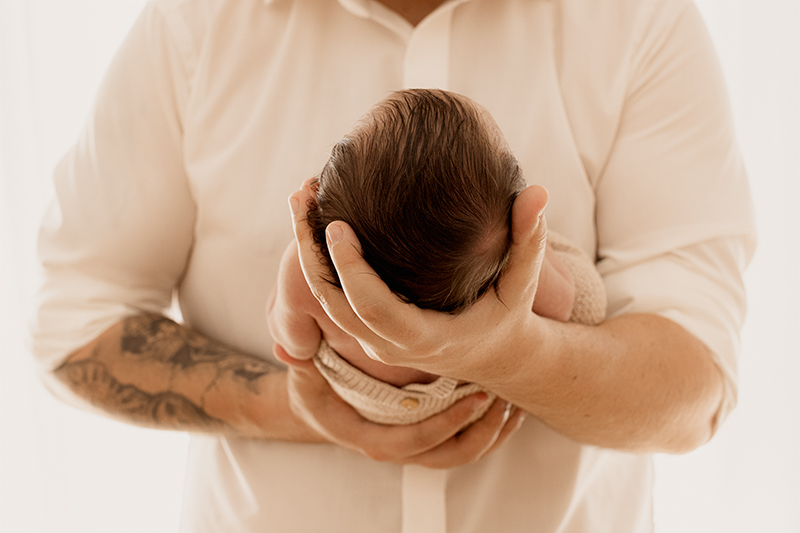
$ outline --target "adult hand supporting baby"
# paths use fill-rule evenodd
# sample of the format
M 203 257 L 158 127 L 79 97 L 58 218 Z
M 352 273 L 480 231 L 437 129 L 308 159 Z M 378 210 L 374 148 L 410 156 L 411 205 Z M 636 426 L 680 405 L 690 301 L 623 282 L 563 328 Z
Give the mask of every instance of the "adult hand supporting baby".
M 483 417 L 465 429 L 466 422 L 489 401 L 485 393 L 472 394 L 442 412 L 419 423 L 406 425 L 384 425 L 371 422 L 362 417 L 333 391 L 311 361 L 294 359 L 278 344 L 274 349 L 276 356 L 288 365 L 287 388 L 290 406 L 295 415 L 328 441 L 357 452 L 372 459 L 400 464 L 417 464 L 433 468 L 451 468 L 476 461 L 503 443 L 517 430 L 524 418 L 523 411 L 497 399 Z
M 290 197 L 301 263 L 307 282 L 327 313 L 341 329 L 357 338 L 368 355 L 387 364 L 406 366 L 433 373 L 475 381 L 487 355 L 502 353 L 503 345 L 513 337 L 512 332 L 529 331 L 537 316 L 531 312 L 546 242 L 546 222 L 542 215 L 548 199 L 547 191 L 543 187 L 532 186 L 523 191 L 514 202 L 512 213 L 512 244 L 510 261 L 501 278 L 498 290 L 499 298 L 490 292 L 467 311 L 457 316 L 422 309 L 401 301 L 393 294 L 362 257 L 357 237 L 345 222 L 334 222 L 328 228 L 329 248 L 343 285 L 343 292 L 325 281 L 325 267 L 319 260 L 306 220 L 307 206 L 313 201 L 311 191 L 305 186 Z
M 307 187 L 290 196 L 301 265 L 307 282 L 329 316 L 358 341 L 370 357 L 386 362 L 478 383 L 542 420 L 546 425 L 579 442 L 627 451 L 679 453 L 689 451 L 706 442 L 713 434 L 722 392 L 722 377 L 707 347 L 678 324 L 656 314 L 631 314 L 614 317 L 597 326 L 563 323 L 540 317 L 531 311 L 543 257 L 547 229 L 542 213 L 547 200 L 546 190 L 533 186 L 520 193 L 512 209 L 512 243 L 510 261 L 499 282 L 498 298 L 491 292 L 463 313 L 455 316 L 424 310 L 398 300 L 362 258 L 357 238 L 347 224 L 335 222 L 328 227 L 329 248 L 345 292 L 324 281 L 324 265 L 319 261 L 305 218 L 311 194 Z

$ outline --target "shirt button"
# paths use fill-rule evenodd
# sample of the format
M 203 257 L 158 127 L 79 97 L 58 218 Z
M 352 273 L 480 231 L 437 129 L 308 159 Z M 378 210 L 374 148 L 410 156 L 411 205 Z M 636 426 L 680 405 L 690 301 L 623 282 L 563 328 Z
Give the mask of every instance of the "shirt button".
M 419 401 L 417 399 L 411 398 L 406 398 L 399 404 L 408 411 L 416 409 L 419 405 Z

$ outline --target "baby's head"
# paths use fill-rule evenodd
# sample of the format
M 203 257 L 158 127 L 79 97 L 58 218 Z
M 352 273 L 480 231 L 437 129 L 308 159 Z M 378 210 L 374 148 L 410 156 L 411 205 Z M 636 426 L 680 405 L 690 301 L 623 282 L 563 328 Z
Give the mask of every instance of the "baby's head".
M 465 97 L 444 91 L 415 89 L 395 93 L 379 103 L 336 145 L 317 182 L 317 203 L 309 214 L 309 222 L 325 263 L 330 267 L 332 284 L 340 285 L 325 242 L 325 228 L 331 221 L 342 220 L 348 223 L 359 238 L 364 257 L 391 290 L 405 300 L 423 308 L 454 313 L 464 310 L 496 284 L 508 259 L 510 210 L 515 197 L 525 187 L 519 166 L 494 121 L 486 110 Z

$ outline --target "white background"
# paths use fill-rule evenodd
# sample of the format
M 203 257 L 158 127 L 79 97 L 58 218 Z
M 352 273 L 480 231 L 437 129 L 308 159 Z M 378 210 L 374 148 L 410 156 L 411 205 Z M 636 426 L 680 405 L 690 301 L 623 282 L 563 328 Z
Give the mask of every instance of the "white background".
M 60 404 L 46 393 L 36 376 L 34 364 L 25 347 L 26 326 L 36 286 L 35 241 L 37 226 L 51 192 L 50 172 L 76 138 L 108 61 L 143 4 L 142 0 L 0 0 L 0 531 L 8 533 L 39 532 L 176 532 L 188 439 L 184 434 L 143 430 L 93 416 Z M 751 307 L 743 335 L 739 405 L 713 441 L 690 455 L 657 457 L 656 516 L 657 533 L 800 533 L 800 0 L 698 0 L 718 49 L 729 85 L 740 142 L 750 174 L 760 233 L 760 245 L 746 277 Z

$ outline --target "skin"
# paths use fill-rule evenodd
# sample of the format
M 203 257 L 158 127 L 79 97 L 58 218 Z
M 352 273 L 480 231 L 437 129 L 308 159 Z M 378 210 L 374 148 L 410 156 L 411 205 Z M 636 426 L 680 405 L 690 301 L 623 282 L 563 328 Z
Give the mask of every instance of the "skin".
M 273 338 L 284 352 L 292 358 L 303 360 L 310 359 L 316 352 L 322 338 L 347 361 L 371 376 L 396 386 L 404 386 L 410 383 L 429 383 L 438 378 L 435 374 L 401 366 L 391 366 L 369 357 L 355 338 L 342 331 L 326 313 L 309 288 L 300 266 L 296 243 L 291 243 L 283 253 L 278 283 L 268 300 L 267 309 L 268 324 Z M 547 247 L 532 311 L 542 316 L 562 321 L 569 321 L 574 303 L 574 286 L 569 270 L 562 265 L 552 250 Z M 314 196 L 314 189 L 310 185 L 313 180 L 309 179 L 302 186 Z
M 544 254 L 546 223 L 543 215 L 548 193 L 535 185 L 525 190 L 516 200 L 512 212 L 512 246 L 510 263 L 497 288 L 502 298 L 485 296 L 467 311 L 455 317 L 425 311 L 397 300 L 361 257 L 358 241 L 351 229 L 341 221 L 330 224 L 327 231 L 329 247 L 345 291 L 338 291 L 323 281 L 323 267 L 316 258 L 305 217 L 310 193 L 306 187 L 290 196 L 301 266 L 314 295 L 338 327 L 356 338 L 369 357 L 383 362 L 480 383 L 566 436 L 583 443 L 636 452 L 687 452 L 706 442 L 712 435 L 715 417 L 722 398 L 722 377 L 707 348 L 683 328 L 660 316 L 644 314 L 620 316 L 595 327 L 561 323 L 530 313 Z
M 313 295 L 304 278 L 298 258 L 296 243 L 291 243 L 282 257 L 280 291 L 273 291 L 269 299 L 267 308 L 268 322 L 273 337 L 289 357 L 302 360 L 310 359 L 316 352 L 322 338 L 346 360 L 366 373 L 382 381 L 401 387 L 411 383 L 428 383 L 437 379 L 436 375 L 411 368 L 392 366 L 370 358 L 364 351 L 356 339 L 343 331 L 333 322 Z M 538 290 L 533 311 L 557 320 L 568 320 L 574 298 L 574 287 L 567 287 L 569 273 L 563 274 L 551 263 L 546 260 L 551 271 L 550 279 L 556 278 L 553 284 L 558 286 L 548 291 Z M 555 293 L 560 286 L 565 286 L 569 294 Z M 539 295 L 546 292 L 544 297 Z
M 721 398 L 721 377 L 703 345 L 682 329 L 665 319 L 647 315 L 620 317 L 595 328 L 553 323 L 530 312 L 538 281 L 544 224 L 539 224 L 543 192 L 523 193 L 514 206 L 512 261 L 499 289 L 507 306 L 499 305 L 496 298 L 484 298 L 459 318 L 437 317 L 399 305 L 358 257 L 358 242 L 346 226 L 336 222 L 329 229 L 334 260 L 345 284 L 345 293 L 327 291 L 314 268 L 302 205 L 305 193 L 300 191 L 291 196 L 300 261 L 314 295 L 341 330 L 354 336 L 369 357 L 435 374 L 449 374 L 482 383 L 575 440 L 636 451 L 686 451 L 706 441 L 710 434 L 709 426 Z M 465 429 L 465 423 L 487 398 L 481 393 L 463 399 L 444 412 L 416 425 L 384 426 L 366 421 L 335 395 L 311 362 L 292 359 L 278 346 L 275 351 L 289 365 L 287 370 L 256 356 L 240 353 L 160 316 L 143 314 L 122 320 L 66 359 L 52 376 L 64 399 L 118 420 L 147 427 L 301 443 L 334 443 L 376 460 L 443 468 L 472 463 L 503 444 L 523 421 L 523 409 L 509 409 L 506 401 L 496 401 L 482 419 Z M 442 1 L 381 0 L 415 26 Z M 465 344 L 472 356 L 463 358 Z
M 398 386 L 403 386 L 409 383 L 426 383 L 435 380 L 435 375 L 409 368 L 390 366 L 368 357 L 355 338 L 345 333 L 327 316 L 307 285 L 298 260 L 296 243 L 291 243 L 284 253 L 281 264 L 281 278 L 278 284 L 280 288 L 271 295 L 267 308 L 268 323 L 273 337 L 284 352 L 292 358 L 302 360 L 310 359 L 316 352 L 322 338 L 345 359 L 358 368 L 370 375 L 385 382 Z
M 88 345 L 72 354 L 53 374 L 60 394 L 72 403 L 121 421 L 143 427 L 302 443 L 331 443 L 345 447 L 376 460 L 445 468 L 475 461 L 504 442 L 517 428 L 522 419 L 522 411 L 509 408 L 508 402 L 496 401 L 482 419 L 465 429 L 465 422 L 488 400 L 483 392 L 466 398 L 442 413 L 420 423 L 404 426 L 385 426 L 366 421 L 333 392 L 311 362 L 293 361 L 288 371 L 262 358 L 238 352 L 159 315 L 144 314 L 127 318 L 110 328 Z
M 404 18 L 413 26 L 415 26 L 440 5 L 443 3 L 443 0 L 378 0 L 378 1 L 399 14 Z
M 311 362 L 294 360 L 276 346 L 276 355 L 289 363 L 286 369 L 253 355 L 240 353 L 190 329 L 157 315 L 145 314 L 126 318 L 68 357 L 53 373 L 53 386 L 66 401 L 128 423 L 147 427 L 301 443 L 327 443 L 342 446 L 375 460 L 440 468 L 448 468 L 474 462 L 502 444 L 517 430 L 524 417 L 523 412 L 500 400 L 495 401 L 484 417 L 467 428 L 464 424 L 488 401 L 484 392 L 469 396 L 443 412 L 420 423 L 402 426 L 386 426 L 366 421 L 333 392 Z M 411 24 L 415 24 L 442 2 L 386 2 L 389 8 L 397 7 Z
M 279 282 L 280 292 L 273 291 L 268 300 L 267 312 L 268 322 L 273 339 L 293 358 L 302 360 L 309 359 L 315 354 L 322 338 L 348 362 L 377 379 L 401 387 L 411 383 L 430 383 L 438 377 L 434 374 L 399 366 L 391 366 L 370 358 L 354 338 L 342 331 L 328 316 L 311 292 L 301 271 L 295 243 L 290 243 L 282 257 Z M 567 322 L 571 317 L 575 295 L 575 289 L 571 274 L 548 245 L 545 254 L 532 311 L 542 316 Z M 496 121 L 484 107 L 465 97 L 453 95 L 478 112 L 499 153 L 511 151 Z M 309 178 L 302 186 L 316 199 L 315 178 Z M 356 129 L 371 121 L 372 115 L 369 113 L 359 121 Z

